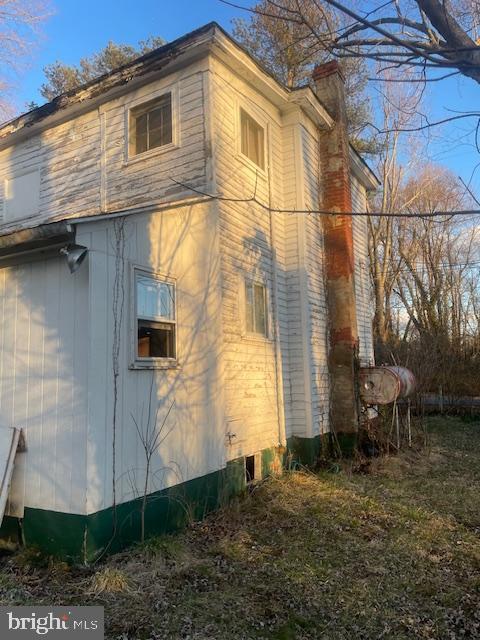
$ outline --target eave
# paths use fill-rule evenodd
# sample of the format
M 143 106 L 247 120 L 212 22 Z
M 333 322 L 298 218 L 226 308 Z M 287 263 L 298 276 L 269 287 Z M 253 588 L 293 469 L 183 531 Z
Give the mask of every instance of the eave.
M 381 184 L 380 180 L 366 162 L 351 144 L 350 147 L 350 160 L 351 170 L 353 174 L 365 188 L 368 191 L 375 191 Z

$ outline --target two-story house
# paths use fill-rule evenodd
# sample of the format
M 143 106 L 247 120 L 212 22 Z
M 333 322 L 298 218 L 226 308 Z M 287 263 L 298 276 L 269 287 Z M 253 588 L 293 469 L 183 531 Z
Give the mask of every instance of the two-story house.
M 291 91 L 280 85 L 214 22 L 0 127 L 0 424 L 3 429 L 23 429 L 25 447 L 17 454 L 2 532 L 59 555 L 88 559 L 139 538 L 143 522 L 146 533 L 171 529 L 192 512 L 198 516 L 249 481 L 278 469 L 287 454 L 306 462 L 313 461 L 329 432 L 347 446 L 358 426 L 355 363 L 373 360 L 365 219 L 347 214 L 366 211 L 366 193 L 378 185 L 375 176 L 349 145 L 345 128 L 343 81 L 335 62 L 315 71 L 315 86 Z

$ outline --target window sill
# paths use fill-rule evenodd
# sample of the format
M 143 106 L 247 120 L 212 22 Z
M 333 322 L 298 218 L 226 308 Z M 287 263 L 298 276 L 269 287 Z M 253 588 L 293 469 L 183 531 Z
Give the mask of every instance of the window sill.
M 174 142 L 164 145 L 136 155 L 129 156 L 124 161 L 122 166 L 125 167 L 135 164 L 143 160 L 147 160 L 163 154 L 173 150 L 179 148 L 179 145 Z
M 148 360 L 137 360 L 130 364 L 129 367 L 130 370 L 157 370 L 180 369 L 181 367 L 177 360 L 156 360 L 152 359 Z
M 253 171 L 261 177 L 267 180 L 267 172 L 266 168 L 263 169 L 244 154 L 239 150 L 237 154 L 237 159 L 248 168 Z
M 242 340 L 244 340 L 250 342 L 260 343 L 267 344 L 273 344 L 274 341 L 273 338 L 259 334 L 253 333 L 246 333 L 242 334 Z

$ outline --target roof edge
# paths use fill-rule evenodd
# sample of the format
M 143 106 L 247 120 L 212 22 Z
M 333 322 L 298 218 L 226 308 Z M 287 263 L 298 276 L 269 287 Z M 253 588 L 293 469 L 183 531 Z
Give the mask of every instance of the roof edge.
M 160 69 L 188 49 L 197 41 L 218 29 L 223 33 L 227 33 L 215 22 L 210 22 L 166 44 L 115 69 L 76 88 L 57 96 L 53 100 L 15 118 L 0 126 L 0 143 L 6 138 L 26 128 L 31 127 L 53 115 L 71 106 L 78 105 L 107 93 L 112 89 L 123 86 L 135 78 Z
M 381 185 L 381 181 L 365 160 L 350 142 L 350 158 L 352 171 L 365 188 L 369 191 L 374 191 Z

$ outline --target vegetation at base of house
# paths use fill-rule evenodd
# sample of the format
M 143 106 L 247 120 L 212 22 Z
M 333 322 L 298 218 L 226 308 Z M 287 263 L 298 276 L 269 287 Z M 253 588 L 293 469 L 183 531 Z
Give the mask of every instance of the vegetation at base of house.
M 480 423 L 435 417 L 428 422 L 430 441 L 427 451 L 372 460 L 368 474 L 353 473 L 353 462 L 317 473 L 297 472 L 263 482 L 250 494 L 177 536 L 150 539 L 132 550 L 113 556 L 97 567 L 72 567 L 38 555 L 30 550 L 4 557 L 0 572 L 0 604 L 99 604 L 105 606 L 107 638 L 273 639 L 278 640 L 301 639 L 448 639 L 480 637 Z

